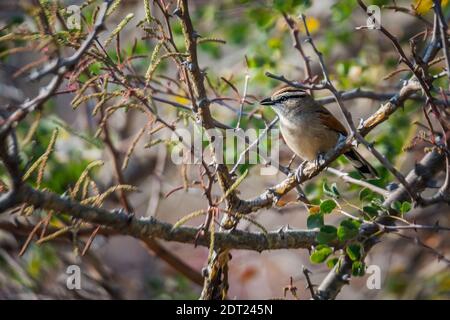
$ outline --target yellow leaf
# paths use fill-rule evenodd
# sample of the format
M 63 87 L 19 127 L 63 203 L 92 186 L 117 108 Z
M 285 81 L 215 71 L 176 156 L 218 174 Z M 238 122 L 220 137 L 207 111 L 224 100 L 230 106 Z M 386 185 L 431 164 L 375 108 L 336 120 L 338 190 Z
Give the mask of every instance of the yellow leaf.
M 185 105 L 188 105 L 190 102 L 190 100 L 183 97 L 177 96 L 175 96 L 175 102 Z
M 309 31 L 312 34 L 319 30 L 320 26 L 320 21 L 317 19 L 313 17 L 307 17 L 306 20 L 306 24 Z M 300 25 L 300 30 L 305 33 L 305 29 L 302 21 Z
M 309 213 L 311 214 L 315 214 L 319 212 L 320 212 L 320 206 L 314 205 L 316 206 L 311 206 L 309 209 Z
M 414 0 L 414 8 L 416 12 L 420 15 L 426 14 L 429 10 L 430 11 L 433 5 L 433 1 L 431 0 Z M 441 0 L 441 4 L 442 6 L 446 6 L 448 4 L 448 0 Z

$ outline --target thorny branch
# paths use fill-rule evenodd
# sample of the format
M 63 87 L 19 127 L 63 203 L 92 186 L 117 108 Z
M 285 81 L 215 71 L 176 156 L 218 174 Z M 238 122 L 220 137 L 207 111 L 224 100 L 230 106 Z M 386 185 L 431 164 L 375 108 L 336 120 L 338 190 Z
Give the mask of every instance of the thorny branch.
M 407 190 L 410 188 L 418 194 L 427 187 L 423 182 L 432 177 L 442 169 L 443 165 L 443 155 L 438 151 L 434 150 L 423 158 L 421 162 L 407 175 L 405 183 L 388 197 L 383 204 L 386 208 L 390 208 L 395 201 L 404 201 L 406 195 L 411 196 L 411 191 Z M 340 291 L 343 286 L 349 283 L 351 272 L 351 259 L 345 254 L 322 282 L 317 291 L 319 299 L 334 299 Z M 396 38 L 389 33 L 382 25 L 380 30 L 389 38 L 396 48 L 401 57 L 402 61 L 409 67 L 420 84 L 421 89 L 426 93 L 428 103 L 433 106 L 433 98 L 429 90 L 429 85 L 423 77 L 417 71 L 406 57 Z M 362 239 L 367 239 L 363 242 L 365 256 L 371 248 L 378 240 L 380 236 L 378 227 L 374 229 L 369 227 L 362 230 L 361 235 Z M 436 30 L 438 30 L 435 25 L 435 34 L 431 42 L 424 53 L 423 61 L 425 64 L 433 58 L 439 45 L 439 41 L 436 35 Z M 386 223 L 389 216 L 381 213 L 376 222 Z M 358 2 L 363 9 L 367 9 L 362 1 L 358 0 Z M 391 209 L 389 214 L 394 216 L 399 213 Z M 444 139 L 447 139 L 445 132 Z
M 130 235 L 139 239 L 148 240 L 156 238 L 163 240 L 209 246 L 209 233 L 197 239 L 198 228 L 180 226 L 175 229 L 172 224 L 159 221 L 155 217 L 138 218 L 121 210 L 115 210 L 111 211 L 101 208 L 83 205 L 74 200 L 60 196 L 54 193 L 36 190 L 24 184 L 7 202 L 4 194 L 0 199 L 0 211 L 5 212 L 9 208 L 14 207 L 22 203 L 27 203 L 36 207 L 65 213 L 69 215 L 122 234 Z M 215 232 L 215 247 L 223 249 L 242 249 L 260 251 L 293 248 L 309 248 L 316 243 L 317 230 L 289 230 L 270 231 L 266 234 L 237 230 L 230 232 Z
M 328 274 L 317 289 L 317 294 L 319 299 L 334 299 L 339 293 L 343 286 L 349 284 L 351 273 L 352 260 L 345 254 L 332 270 Z M 423 191 L 426 187 L 426 182 L 430 179 L 443 168 L 443 156 L 436 151 L 433 151 L 425 156 L 406 177 L 406 179 L 411 187 L 418 191 Z M 364 253 L 367 254 L 370 250 L 379 240 L 379 236 L 372 236 L 378 233 L 379 228 L 372 225 L 368 225 L 360 230 L 360 238 L 365 239 L 364 244 Z M 401 186 L 389 195 L 386 199 L 383 204 L 386 208 L 390 208 L 393 203 L 397 201 L 404 201 L 408 199 L 408 194 L 405 187 Z M 381 216 L 375 221 L 384 225 L 391 218 L 388 216 Z M 395 210 L 391 210 L 390 214 L 394 216 L 398 214 Z
M 58 58 L 51 63 L 45 68 L 42 71 L 31 77 L 32 80 L 38 79 L 50 73 L 55 73 L 55 74 L 46 87 L 42 88 L 37 96 L 31 100 L 25 102 L 19 106 L 16 111 L 9 116 L 6 120 L 0 123 L 0 140 L 5 136 L 13 125 L 25 118 L 27 114 L 38 108 L 51 97 L 58 88 L 62 80 L 65 73 L 76 65 L 90 47 L 100 32 L 105 30 L 104 24 L 107 11 L 113 0 L 106 0 L 99 13 L 93 30 L 75 53 L 70 57 L 63 59 Z

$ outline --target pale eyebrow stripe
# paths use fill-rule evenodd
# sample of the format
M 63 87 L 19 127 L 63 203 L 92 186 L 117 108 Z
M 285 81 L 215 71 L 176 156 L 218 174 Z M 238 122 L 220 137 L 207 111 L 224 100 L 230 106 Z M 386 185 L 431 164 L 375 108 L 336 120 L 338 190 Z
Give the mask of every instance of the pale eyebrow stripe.
M 286 93 L 306 93 L 305 91 L 300 89 L 294 88 L 283 88 L 285 89 L 281 89 L 274 93 L 274 95 L 278 95 Z
M 304 94 L 299 94 L 295 95 L 291 95 L 285 97 L 287 98 L 298 98 L 303 97 L 306 95 Z M 278 98 L 273 99 L 273 101 L 278 101 L 282 98 L 284 97 L 282 96 L 280 97 L 276 97 Z

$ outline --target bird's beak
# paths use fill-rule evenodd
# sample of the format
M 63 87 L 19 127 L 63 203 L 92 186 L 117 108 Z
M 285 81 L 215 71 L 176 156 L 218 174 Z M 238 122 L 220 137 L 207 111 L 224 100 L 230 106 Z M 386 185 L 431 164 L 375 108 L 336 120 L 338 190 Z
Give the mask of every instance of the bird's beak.
M 262 105 L 266 105 L 269 106 L 274 105 L 274 103 L 271 98 L 266 98 L 260 101 L 261 106 Z

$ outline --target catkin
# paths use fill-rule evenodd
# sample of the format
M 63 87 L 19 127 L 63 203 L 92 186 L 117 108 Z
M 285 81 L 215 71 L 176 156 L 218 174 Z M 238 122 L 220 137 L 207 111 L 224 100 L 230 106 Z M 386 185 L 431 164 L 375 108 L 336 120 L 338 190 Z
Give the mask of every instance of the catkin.
M 129 22 L 134 16 L 134 14 L 133 13 L 129 13 L 119 24 L 113 31 L 104 43 L 104 48 L 108 47 L 108 46 L 112 40 Z
M 89 171 L 93 168 L 99 166 L 101 166 L 105 163 L 99 159 L 88 164 L 87 166 L 80 176 L 75 185 L 74 188 L 71 193 L 72 198 L 75 198 L 80 189 L 80 188 L 82 184 L 86 179 L 88 177 Z
M 143 135 L 145 131 L 145 127 L 143 128 L 141 128 L 133 140 L 125 156 L 122 166 L 122 170 L 124 170 L 127 168 L 129 161 L 130 158 L 138 142 Z
M 154 71 L 154 69 L 156 69 L 155 65 L 157 60 L 157 58 L 163 44 L 163 42 L 161 41 L 157 43 L 152 53 L 149 66 L 146 72 L 145 77 L 147 81 L 148 82 L 149 82 Z
M 106 16 L 108 16 L 112 14 L 119 6 L 121 2 L 121 0 L 115 0 L 111 6 L 106 13 Z
M 180 219 L 173 225 L 172 230 L 176 229 L 181 226 L 183 225 L 190 220 L 196 217 L 206 214 L 205 210 L 202 209 L 202 210 L 195 211 L 185 216 Z
M 148 0 L 144 0 L 145 13 L 147 22 L 150 23 L 153 21 L 152 13 L 151 10 L 150 1 Z
M 43 170 L 44 170 L 50 154 L 54 149 L 54 145 L 59 131 L 56 127 L 52 134 L 52 136 L 46 150 L 43 155 L 40 156 L 30 167 L 26 172 L 23 177 L 23 181 L 26 181 L 39 166 L 39 170 L 37 182 L 38 188 L 40 185 L 40 183 L 42 179 L 43 174 Z

